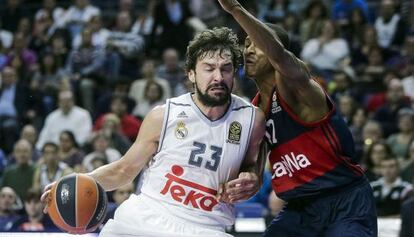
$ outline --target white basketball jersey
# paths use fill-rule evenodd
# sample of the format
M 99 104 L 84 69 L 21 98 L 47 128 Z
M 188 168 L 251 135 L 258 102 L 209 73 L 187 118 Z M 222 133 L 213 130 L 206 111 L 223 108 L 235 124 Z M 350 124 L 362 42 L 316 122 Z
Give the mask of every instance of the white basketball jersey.
M 193 101 L 190 93 L 167 100 L 162 131 L 158 151 L 143 174 L 141 192 L 160 202 L 160 208 L 186 220 L 202 224 L 222 226 L 233 224 L 235 212 L 232 205 L 217 202 L 215 197 L 221 184 L 238 177 L 239 169 L 246 153 L 254 121 L 255 111 L 253 106 L 239 97 L 232 95 L 231 104 L 222 118 L 214 121 L 209 120 L 199 109 Z

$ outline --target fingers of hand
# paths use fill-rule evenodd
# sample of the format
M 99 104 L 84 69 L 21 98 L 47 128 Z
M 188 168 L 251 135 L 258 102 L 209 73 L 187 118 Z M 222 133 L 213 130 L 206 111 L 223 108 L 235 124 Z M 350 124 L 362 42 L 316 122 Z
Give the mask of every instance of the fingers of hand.
M 254 185 L 258 185 L 257 179 L 243 178 L 240 178 L 233 180 L 227 183 L 225 187 L 226 191 L 226 192 L 233 189 L 234 188 L 238 188 L 246 186 Z
M 48 204 L 50 200 L 50 192 L 52 191 L 48 190 L 46 191 L 42 194 L 40 201 L 41 199 L 41 202 L 45 203 L 45 206 L 43 210 L 43 211 L 46 215 L 47 213 Z
M 45 186 L 44 190 L 43 191 L 45 192 L 51 189 L 56 182 L 53 182 Z

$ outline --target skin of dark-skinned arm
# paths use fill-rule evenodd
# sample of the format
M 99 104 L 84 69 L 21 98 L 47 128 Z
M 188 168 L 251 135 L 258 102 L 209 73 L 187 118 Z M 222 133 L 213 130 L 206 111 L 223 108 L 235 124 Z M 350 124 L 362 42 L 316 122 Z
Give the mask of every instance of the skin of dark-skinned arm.
M 328 112 L 328 108 L 324 91 L 317 82 L 311 80 L 311 76 L 307 67 L 304 62 L 299 59 L 286 49 L 285 49 L 277 35 L 267 26 L 254 17 L 235 0 L 218 0 L 224 9 L 231 14 L 234 18 L 246 32 L 255 46 L 265 53 L 275 70 L 280 73 L 276 77 L 278 91 L 288 104 L 300 118 L 308 122 L 320 119 Z

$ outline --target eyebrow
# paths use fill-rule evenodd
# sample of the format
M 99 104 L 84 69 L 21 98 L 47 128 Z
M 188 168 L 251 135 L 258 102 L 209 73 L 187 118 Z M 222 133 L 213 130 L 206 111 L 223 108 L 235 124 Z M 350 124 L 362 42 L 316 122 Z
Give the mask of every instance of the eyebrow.
M 203 62 L 202 65 L 206 65 L 211 67 L 215 67 L 217 65 L 214 63 Z M 220 66 L 222 67 L 233 66 L 232 63 L 233 62 L 228 62 L 222 65 Z

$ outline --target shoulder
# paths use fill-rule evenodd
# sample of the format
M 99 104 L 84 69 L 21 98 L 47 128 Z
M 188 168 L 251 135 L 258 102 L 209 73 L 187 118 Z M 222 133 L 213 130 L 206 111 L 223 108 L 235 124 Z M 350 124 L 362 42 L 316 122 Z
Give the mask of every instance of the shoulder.
M 232 98 L 234 105 L 233 104 L 233 109 L 240 107 L 254 107 L 254 105 L 250 102 L 248 102 L 246 98 L 241 97 L 234 94 L 231 94 Z
M 256 115 L 255 120 L 256 123 L 263 123 L 263 124 L 265 123 L 266 119 L 265 113 L 260 109 L 258 107 L 254 106 L 255 111 Z
M 76 115 L 77 114 L 85 116 L 90 116 L 89 112 L 85 109 L 82 108 L 78 106 L 74 106 L 73 109 L 73 113 L 74 111 Z
M 166 104 L 165 104 L 154 107 L 146 116 L 145 115 L 144 122 L 152 122 L 156 123 L 158 122 L 162 123 L 163 119 L 164 119 L 164 115 L 166 108 Z

